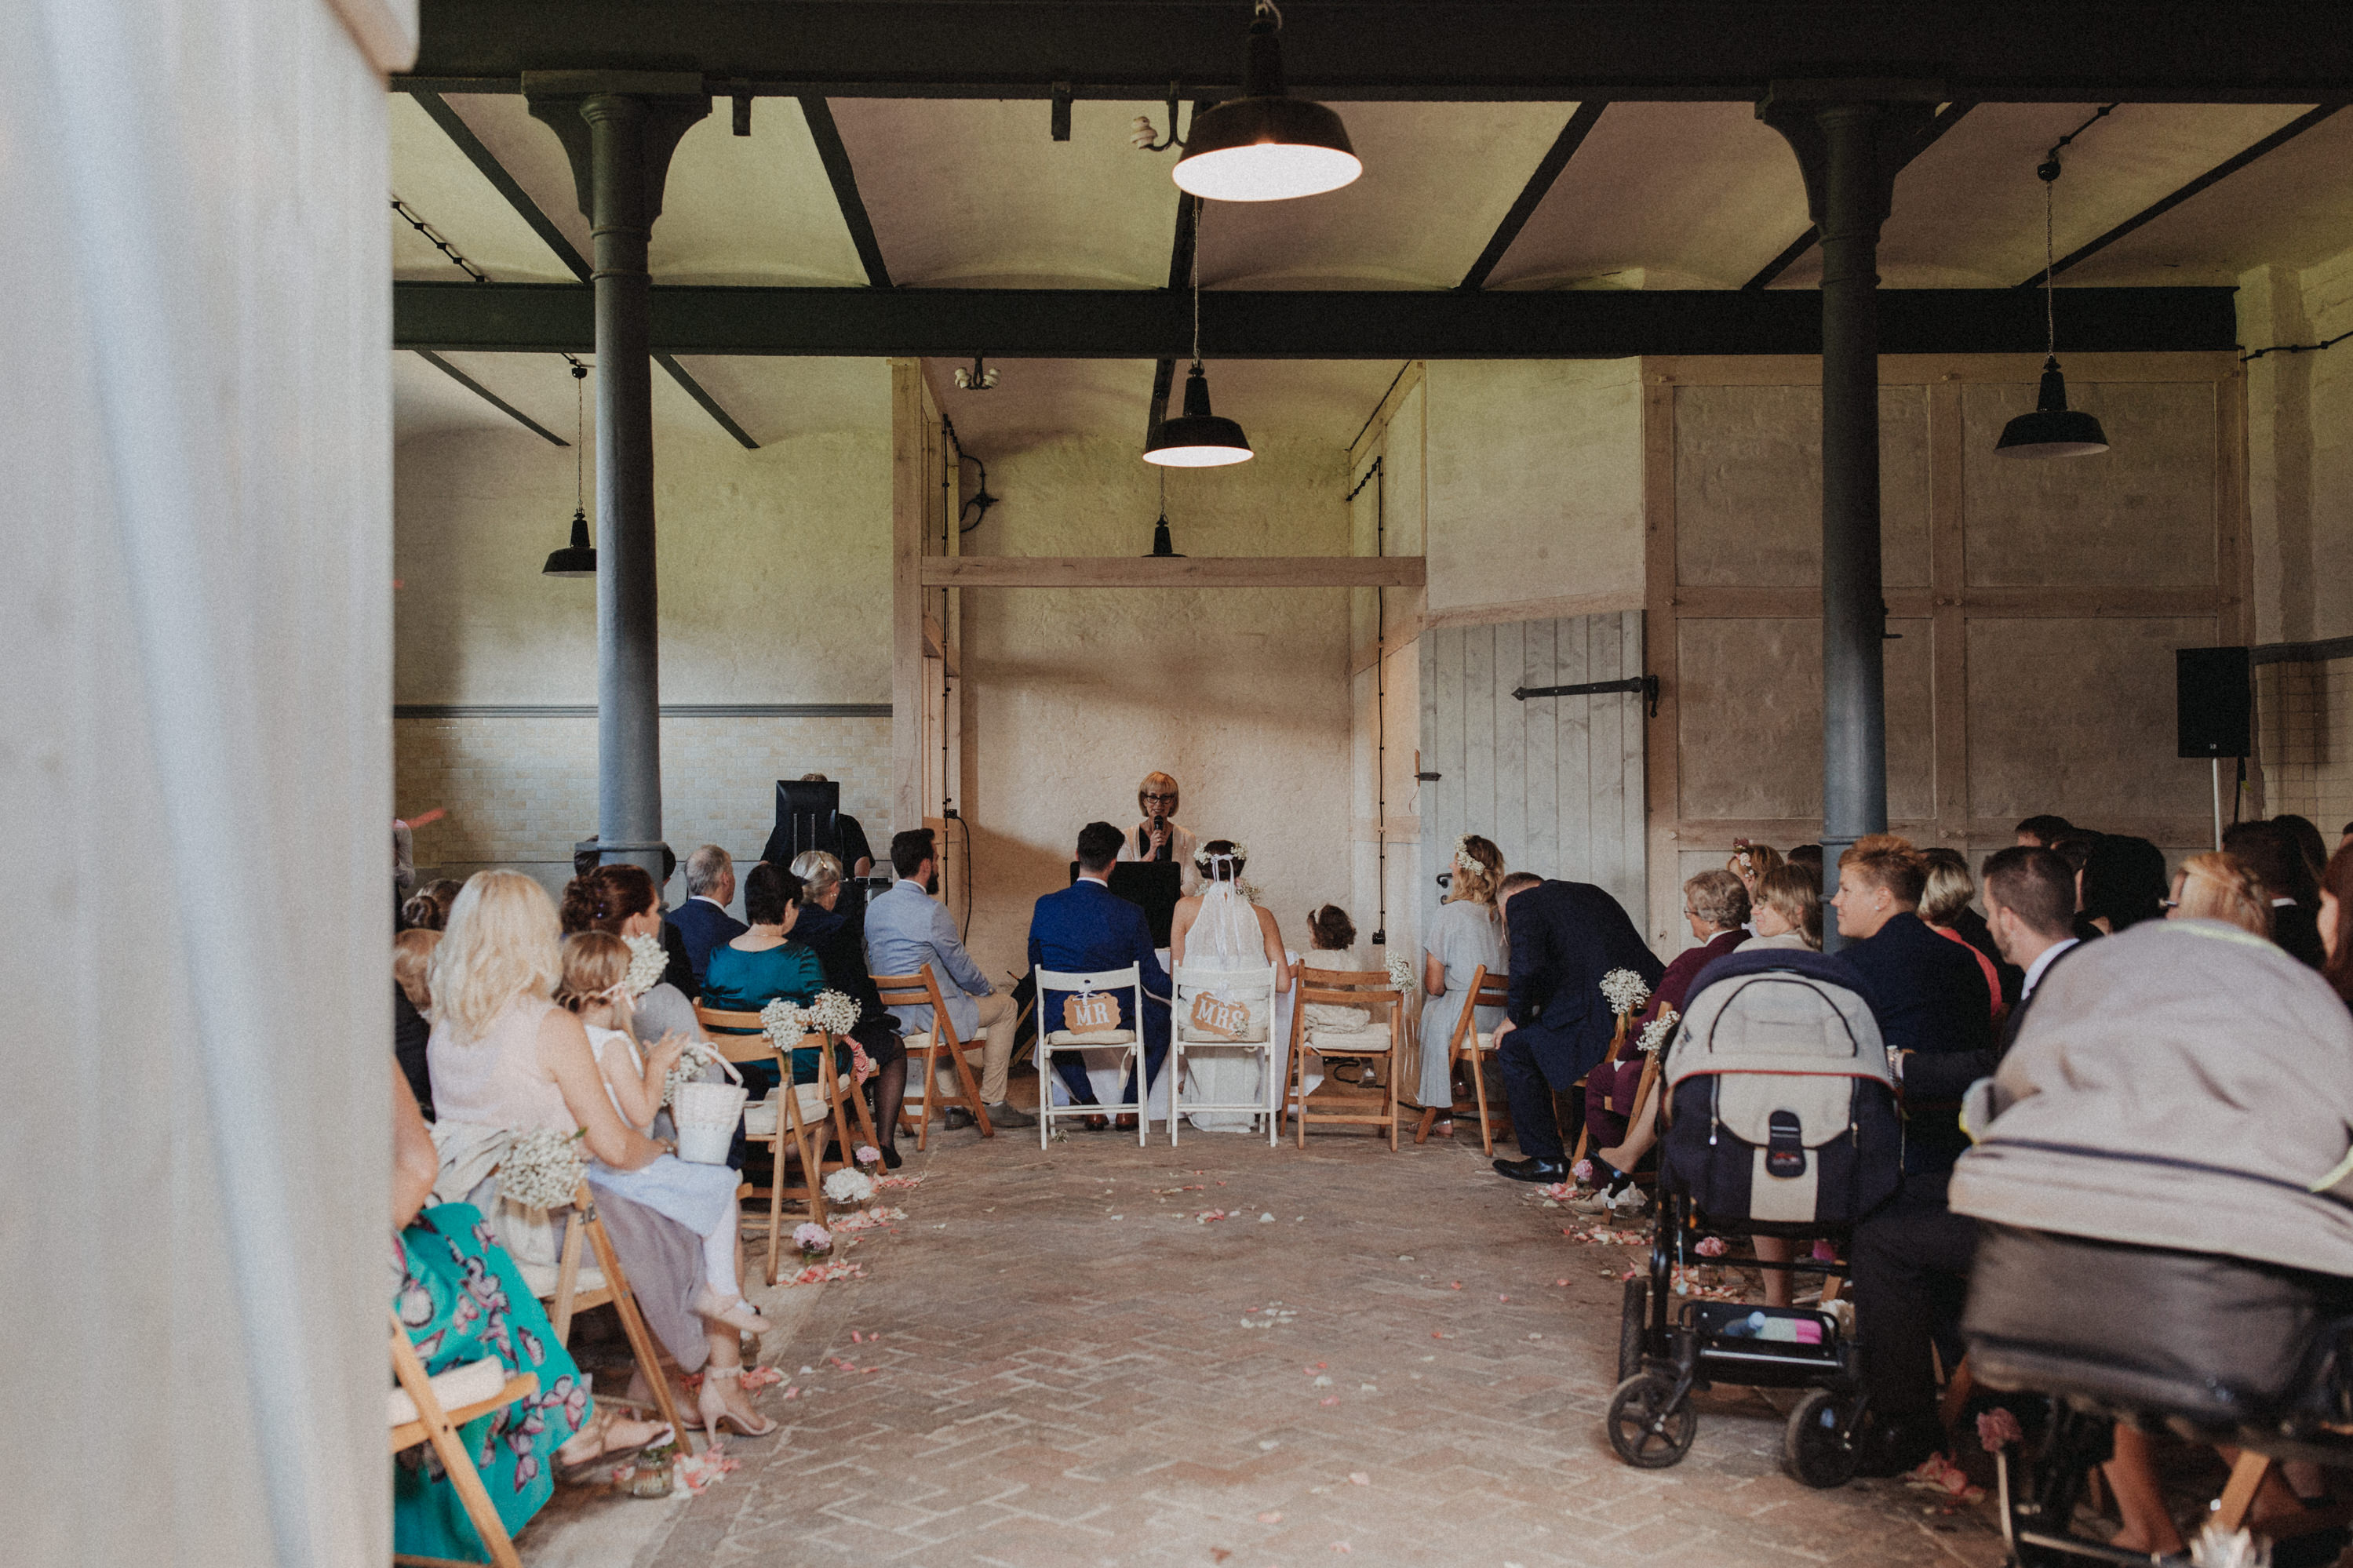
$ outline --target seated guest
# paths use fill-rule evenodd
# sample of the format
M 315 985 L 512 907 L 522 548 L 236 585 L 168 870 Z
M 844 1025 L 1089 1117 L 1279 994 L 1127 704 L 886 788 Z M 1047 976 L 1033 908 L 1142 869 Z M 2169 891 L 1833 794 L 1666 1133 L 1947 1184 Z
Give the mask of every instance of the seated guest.
M 689 854 L 685 863 L 686 902 L 672 914 L 670 923 L 681 933 L 694 983 L 693 994 L 699 995 L 711 950 L 744 933 L 746 925 L 728 913 L 726 906 L 735 899 L 736 880 L 731 856 L 723 847 L 706 843 Z
M 1195 866 L 1198 846 L 1197 836 L 1173 820 L 1180 800 L 1177 782 L 1166 773 L 1155 772 L 1148 774 L 1139 786 L 1138 804 L 1144 818 L 1123 845 L 1118 859 L 1130 862 L 1173 862 L 1180 866 L 1180 889 L 1189 896 L 1199 889 L 1199 875 Z
M 1802 844 L 1793 847 L 1785 857 L 1785 862 L 1789 865 L 1801 867 L 1812 872 L 1819 894 L 1823 868 L 1823 855 L 1820 844 Z
M 666 924 L 659 912 L 658 893 L 649 873 L 631 863 L 615 862 L 593 868 L 566 885 L 561 906 L 562 931 L 566 934 L 594 930 L 624 938 L 662 936 Z M 691 1002 L 679 981 L 693 985 L 693 976 L 680 955 L 671 953 L 662 979 L 637 999 L 632 1026 L 641 1042 L 650 1043 L 675 1030 L 698 1042 L 704 1037 Z
M 2328 853 L 2319 827 L 2309 818 L 2300 815 L 2282 813 L 2270 819 L 2287 834 L 2303 854 L 2307 867 L 2316 881 L 2327 863 Z
M 2019 847 L 2052 847 L 2062 839 L 2077 836 L 2078 832 L 2067 819 L 2058 816 L 2045 814 L 2029 816 L 2017 825 L 2015 831 L 2015 844 Z
M 1793 860 L 1766 874 L 1759 881 L 1757 893 L 1752 902 L 1750 928 L 1757 933 L 1742 944 L 1741 950 L 1777 947 L 1820 951 L 1822 943 L 1822 918 L 1818 870 Z
M 2068 866 L 2076 886 L 2076 913 L 2073 919 L 2073 931 L 2078 940 L 2090 940 L 2107 933 L 2084 912 L 2083 888 L 2084 872 L 2089 861 L 2093 845 L 2101 835 L 2085 830 L 2077 829 L 2045 845 Z
M 427 1049 L 430 1030 L 431 1002 L 427 973 L 432 952 L 441 938 L 438 927 L 404 931 L 395 937 L 393 966 L 395 984 L 395 1054 L 422 1114 L 429 1122 L 434 1117 Z
M 789 871 L 763 860 L 745 874 L 743 902 L 749 924 L 746 931 L 710 952 L 702 1003 L 712 1009 L 758 1014 L 771 1002 L 781 999 L 805 1007 L 827 986 L 821 962 L 808 943 L 792 939 L 802 912 L 803 883 Z M 781 1084 L 776 1064 L 755 1060 L 736 1064 L 754 1101 Z M 817 1047 L 797 1047 L 792 1053 L 793 1081 L 797 1083 L 819 1083 L 820 1050 Z
M 1121 1099 L 1141 1105 L 1166 1057 L 1170 1038 L 1170 978 L 1157 957 L 1144 910 L 1110 892 L 1108 873 L 1121 855 L 1122 834 L 1108 823 L 1092 822 L 1080 831 L 1075 852 L 1080 875 L 1071 887 L 1037 900 L 1029 933 L 1028 954 L 1031 967 L 1079 974 L 1138 965 L 1145 995 L 1143 1020 L 1134 1019 L 1131 994 L 1119 993 L 1120 1029 L 1140 1030 L 1145 1050 L 1143 1089 L 1132 1067 Z M 1064 1054 L 1054 1060 L 1074 1104 L 1099 1104 L 1082 1059 Z M 1050 1035 L 1059 1028 L 1069 993 L 1039 991 L 1038 1006 L 1041 1027 Z M 1118 1121 L 1123 1131 L 1135 1128 L 1134 1115 L 1123 1112 Z M 1098 1131 L 1108 1124 L 1102 1116 L 1091 1116 L 1085 1125 Z
M 2084 915 L 2106 934 L 2114 934 L 2146 921 L 2162 919 L 2168 883 L 2164 853 L 2147 839 L 2124 835 L 2103 835 L 2091 843 L 2081 876 Z
M 1451 1133 L 1450 1109 L 1467 1093 L 1450 1081 L 1449 1052 L 1475 972 L 1482 967 L 1499 978 L 1504 971 L 1502 921 L 1495 908 L 1496 892 L 1506 872 L 1503 852 L 1490 840 L 1479 835 L 1464 835 L 1455 845 L 1446 897 L 1437 911 L 1424 942 L 1419 1070 L 1412 1093 L 1400 1095 L 1412 1110 L 1436 1110 L 1441 1119 L 1432 1125 L 1442 1133 Z M 1472 1030 L 1491 1035 L 1504 1016 L 1502 1009 L 1480 1008 Z
M 1680 1014 L 1693 984 L 1710 963 L 1736 950 L 1746 939 L 1745 928 L 1750 913 L 1748 890 L 1734 871 L 1705 870 L 1686 880 L 1683 887 L 1683 912 L 1695 946 L 1685 948 L 1666 968 L 1631 1028 L 1637 1033 L 1669 1013 Z M 1612 1160 L 1604 1145 L 1619 1145 L 1632 1123 L 1642 1121 L 1641 1107 L 1634 1103 L 1647 1056 L 1629 1046 L 1618 1060 L 1597 1065 L 1586 1078 L 1585 1124 L 1597 1152 L 1596 1194 L 1576 1202 L 1584 1212 L 1613 1212 L 1630 1217 L 1643 1207 L 1643 1194 L 1631 1184 L 1632 1154 L 1622 1165 Z
M 1906 839 L 1884 834 L 1864 837 L 1840 857 L 1840 888 L 1832 901 L 1846 946 L 1839 955 L 1873 999 L 1883 1037 L 1896 1063 L 1907 1124 L 1902 1184 L 1896 1196 L 1855 1230 L 1852 1271 L 1872 1423 L 1857 1438 L 1861 1474 L 1888 1477 L 1936 1458 L 1943 1443 L 1931 1356 L 1931 1342 L 1955 1325 L 1974 1248 L 1974 1223 L 1950 1213 L 1945 1198 L 1952 1165 L 1968 1142 L 1958 1122 L 1958 1101 L 1968 1083 L 1990 1071 L 1994 1061 L 1992 993 L 1972 951 L 1931 931 L 1915 913 L 1926 881 L 1926 862 Z M 1947 1365 L 1957 1358 L 1957 1340 L 1947 1331 Z
M 2327 961 L 2321 973 L 2349 1005 L 2353 1005 L 2353 855 L 2342 844 L 2327 864 L 2319 882 L 2317 932 L 2323 942 Z
M 2080 942 L 2073 934 L 2073 876 L 2063 860 L 2050 851 L 2015 846 L 1989 857 L 1984 865 L 1983 891 L 1989 929 L 2006 962 L 2022 972 L 2021 998 L 2006 1017 L 1997 1045 L 1997 1057 L 2017 1037 L 2030 996 L 2053 963 Z
M 1921 852 L 1927 871 L 1918 913 L 1931 930 L 1966 947 L 1979 965 L 1992 998 L 1994 1020 L 1998 1025 L 2007 1010 L 2002 999 L 2003 979 L 1996 956 L 1988 951 L 1992 945 L 1989 934 L 1982 946 L 1967 936 L 1958 929 L 1964 916 L 1983 927 L 1983 921 L 1968 907 L 1977 891 L 1964 858 L 1957 851 L 1940 847 Z
M 1362 972 L 1366 967 L 1353 952 L 1357 931 L 1348 914 L 1336 905 L 1325 904 L 1311 913 L 1307 919 L 1312 951 L 1301 966 L 1335 972 Z M 1362 1031 L 1374 1026 L 1369 1010 L 1334 1004 L 1307 1004 L 1305 1028 L 1345 1034 Z
M 895 1020 L 885 1008 L 868 970 L 860 933 L 839 907 L 845 888 L 840 865 L 830 853 L 812 849 L 796 857 L 790 870 L 804 880 L 802 911 L 794 933 L 817 953 L 828 988 L 844 993 L 860 1005 L 859 1020 L 849 1034 L 877 1069 L 869 1086 L 874 1111 L 876 1137 L 885 1166 L 896 1170 L 902 1163 L 894 1146 L 907 1072 L 904 1047 Z
M 675 855 L 665 843 L 660 848 L 661 873 L 658 879 L 648 874 L 655 888 L 655 910 L 662 918 L 657 934 L 670 960 L 662 981 L 673 987 L 681 995 L 691 998 L 695 993 L 695 980 L 683 933 L 669 920 L 661 889 L 667 887 L 678 865 Z M 593 835 L 576 846 L 573 859 L 575 878 L 590 876 L 603 864 L 598 836 Z
M 1734 851 L 1724 868 L 1738 878 L 1748 896 L 1753 911 L 1762 878 L 1787 863 L 1782 856 L 1770 847 L 1743 838 L 1736 839 Z
M 396 1073 L 393 1083 L 394 1227 L 400 1279 L 390 1302 L 428 1375 L 495 1357 L 510 1377 L 528 1372 L 538 1378 L 539 1392 L 459 1427 L 502 1524 L 512 1537 L 549 1500 L 555 1478 L 581 1480 L 672 1436 L 665 1424 L 627 1419 L 616 1409 L 599 1409 L 587 1393 L 588 1384 L 506 1252 L 492 1240 L 479 1211 L 463 1203 L 427 1206 L 438 1173 L 438 1152 L 421 1113 Z M 440 1561 L 486 1561 L 489 1553 L 455 1489 L 420 1447 L 394 1457 L 394 1551 Z
M 552 998 L 563 969 L 555 912 L 540 885 L 521 872 L 477 872 L 457 901 L 431 971 L 436 1016 L 429 1055 L 441 1124 L 584 1134 L 587 1154 L 615 1171 L 641 1170 L 672 1149 L 628 1125 L 615 1109 L 581 1022 Z M 684 1373 L 705 1369 L 699 1404 L 713 1434 L 729 1421 L 749 1436 L 776 1429 L 754 1412 L 740 1385 L 741 1360 L 737 1329 L 697 1315 L 704 1287 L 702 1238 L 678 1222 L 610 1193 L 598 1204 L 647 1321 Z
M 438 879 L 425 885 L 409 897 L 401 909 L 401 922 L 404 930 L 423 930 L 438 931 L 445 928 L 449 909 L 464 884 L 453 879 Z
M 1554 1094 L 1572 1087 L 1603 1059 L 1614 1034 L 1616 1018 L 1599 988 L 1603 976 L 1614 969 L 1630 969 L 1654 988 L 1664 972 L 1619 904 L 1601 888 L 1515 872 L 1504 878 L 1497 903 L 1505 923 L 1510 990 L 1505 1017 L 1495 1032 L 1498 1058 L 1522 1160 L 1493 1162 L 1498 1173 L 1520 1182 L 1559 1183 L 1568 1172 L 1554 1105 Z
M 2221 921 L 2268 940 L 2272 937 L 2274 908 L 2269 891 L 2252 868 L 2227 851 L 2213 851 L 2189 857 L 2174 875 L 2167 919 L 2209 919 Z
M 920 827 L 895 834 L 890 849 L 896 882 L 867 909 L 863 930 L 866 963 L 874 975 L 913 975 L 930 969 L 960 1044 L 985 1042 L 979 1092 L 992 1126 L 1034 1127 L 1035 1119 L 1007 1103 L 1013 1037 L 1011 996 L 998 994 L 969 955 L 947 910 L 935 897 L 938 864 L 933 830 Z M 918 1005 L 891 1009 L 902 1032 L 913 1035 L 932 1029 L 932 1008 Z M 949 1125 L 962 1125 L 965 1113 L 961 1106 L 950 1108 Z M 955 1093 L 952 1068 L 938 1087 Z
M 2318 935 L 2318 886 L 2292 833 L 2274 821 L 2233 823 L 2222 834 L 2222 848 L 2248 867 L 2268 889 L 2273 907 L 2273 941 L 2300 962 L 2316 969 L 2326 966 L 2326 953 Z

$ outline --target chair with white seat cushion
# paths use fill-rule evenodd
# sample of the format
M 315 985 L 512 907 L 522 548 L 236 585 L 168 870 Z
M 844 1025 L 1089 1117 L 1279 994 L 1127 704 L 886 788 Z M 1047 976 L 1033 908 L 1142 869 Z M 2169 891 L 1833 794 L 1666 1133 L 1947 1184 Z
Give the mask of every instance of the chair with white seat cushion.
M 965 1107 L 984 1138 L 993 1137 L 994 1130 L 982 1101 L 970 1060 L 972 1053 L 984 1050 L 988 1042 L 989 1026 L 981 1026 L 969 1042 L 960 1038 L 947 1012 L 935 976 L 927 963 L 920 973 L 909 975 L 870 975 L 885 1006 L 928 1006 L 933 1021 L 931 1029 L 902 1035 L 911 1076 L 921 1072 L 923 1088 L 919 1110 L 910 1110 L 902 1100 L 900 1115 L 902 1129 L 912 1122 L 919 1152 L 926 1149 L 929 1126 L 933 1117 L 937 1063 L 944 1058 L 954 1066 L 958 1088 L 948 1097 Z
M 1386 1130 L 1392 1151 L 1398 1147 L 1399 1061 L 1402 1055 L 1404 994 L 1384 975 L 1355 971 L 1328 971 L 1303 967 L 1297 972 L 1293 1015 L 1293 1037 L 1286 1097 L 1287 1110 L 1298 1120 L 1298 1145 L 1303 1148 L 1309 1122 L 1358 1124 Z M 1311 1052 L 1322 1058 L 1346 1058 L 1387 1066 L 1379 1094 L 1326 1094 L 1324 1104 L 1348 1108 L 1310 1111 L 1305 1088 L 1305 1058 Z M 1345 1032 L 1308 1026 L 1310 1005 L 1328 1005 L 1363 1009 L 1374 1016 L 1370 1028 Z
M 1038 968 L 1033 972 L 1039 1002 L 1039 1068 L 1040 1083 L 1039 1123 L 1041 1150 L 1047 1149 L 1054 1119 L 1131 1112 L 1136 1114 L 1139 1147 L 1144 1147 L 1148 1131 L 1149 1086 L 1142 1070 L 1145 1059 L 1141 1031 L 1145 1001 L 1140 964 L 1131 964 L 1121 969 L 1089 973 L 1064 973 Z M 1136 1081 L 1137 1100 L 1112 1105 L 1055 1105 L 1052 1089 L 1053 1058 L 1056 1054 L 1076 1055 L 1107 1048 L 1119 1049 L 1123 1071 L 1133 1068 Z M 1049 995 L 1116 994 L 1127 992 L 1131 1005 L 1127 1016 L 1134 1026 L 1074 1033 L 1065 1028 L 1045 1028 L 1060 1015 L 1045 1004 Z
M 1243 971 L 1180 968 L 1174 973 L 1171 1052 L 1165 1068 L 1170 1088 L 1169 1127 L 1172 1147 L 1178 1144 L 1181 1120 L 1192 1112 L 1233 1112 L 1265 1117 L 1270 1148 L 1275 1145 L 1282 1116 L 1282 1068 L 1284 1042 L 1274 1035 L 1275 974 L 1271 967 Z M 1184 1100 L 1184 1059 L 1188 1049 L 1215 1059 L 1256 1055 L 1263 1062 L 1259 1097 L 1253 1104 Z M 1239 1032 L 1229 1036 L 1195 1026 L 1191 1015 L 1201 998 L 1240 1005 L 1247 1011 Z

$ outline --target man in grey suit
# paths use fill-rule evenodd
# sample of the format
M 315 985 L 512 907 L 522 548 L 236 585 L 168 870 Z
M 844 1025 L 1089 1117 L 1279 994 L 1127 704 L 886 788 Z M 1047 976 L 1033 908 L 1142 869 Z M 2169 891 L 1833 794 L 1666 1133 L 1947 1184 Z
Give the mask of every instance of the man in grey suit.
M 1012 1047 L 1011 996 L 998 994 L 970 958 L 945 908 L 932 896 L 936 885 L 936 850 L 930 828 L 901 831 L 891 842 L 891 858 L 898 881 L 870 905 L 865 915 L 864 937 L 869 970 L 874 974 L 908 975 L 931 968 L 959 1042 L 969 1044 L 986 1037 L 980 1093 L 993 1126 L 1033 1127 L 1034 1119 L 1005 1103 Z M 903 1033 L 923 1033 L 932 1028 L 931 1007 L 919 1005 L 891 1008 Z M 952 1125 L 962 1109 L 950 1108 Z

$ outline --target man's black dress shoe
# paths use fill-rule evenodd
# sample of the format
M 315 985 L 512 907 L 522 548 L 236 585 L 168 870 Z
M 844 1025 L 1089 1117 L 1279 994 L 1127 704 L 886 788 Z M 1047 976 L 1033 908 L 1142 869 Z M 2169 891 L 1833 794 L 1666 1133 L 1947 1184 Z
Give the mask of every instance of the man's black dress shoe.
M 1551 1161 L 1532 1158 L 1516 1161 L 1494 1160 L 1493 1168 L 1499 1174 L 1516 1181 L 1549 1184 L 1564 1181 L 1568 1173 L 1566 1161 Z
M 1867 1479 L 1887 1479 L 1901 1476 L 1913 1469 L 1941 1447 L 1947 1436 L 1933 1416 L 1915 1421 L 1884 1422 L 1869 1415 L 1852 1438 L 1857 1458 L 1855 1475 Z

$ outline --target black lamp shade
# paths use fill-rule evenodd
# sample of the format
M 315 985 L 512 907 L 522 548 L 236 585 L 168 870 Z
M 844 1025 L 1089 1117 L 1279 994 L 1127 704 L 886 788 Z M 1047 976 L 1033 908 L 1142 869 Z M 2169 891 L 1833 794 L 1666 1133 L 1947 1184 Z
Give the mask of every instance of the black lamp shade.
M 1253 455 L 1248 438 L 1237 422 L 1213 415 L 1204 369 L 1197 363 L 1188 372 L 1182 416 L 1164 419 L 1152 432 L 1144 455 L 1146 461 L 1164 466 L 1194 468 L 1222 466 L 1249 460 Z
M 1339 116 L 1324 105 L 1287 97 L 1274 23 L 1261 16 L 1250 27 L 1243 96 L 1197 113 L 1172 176 L 1186 192 L 1208 199 L 1244 202 L 1290 199 L 1328 192 L 1351 183 L 1363 173 Z
M 560 577 L 594 577 L 596 573 L 596 552 L 591 544 L 584 510 L 576 510 L 572 524 L 571 542 L 569 545 L 551 552 L 543 568 L 543 574 Z
M 2109 446 L 2102 426 L 2094 416 L 2068 408 L 2063 375 L 2054 356 L 2045 361 L 2036 410 L 2009 420 L 1997 444 L 1996 454 L 2008 458 L 2032 458 L 2089 456 L 2107 451 Z

